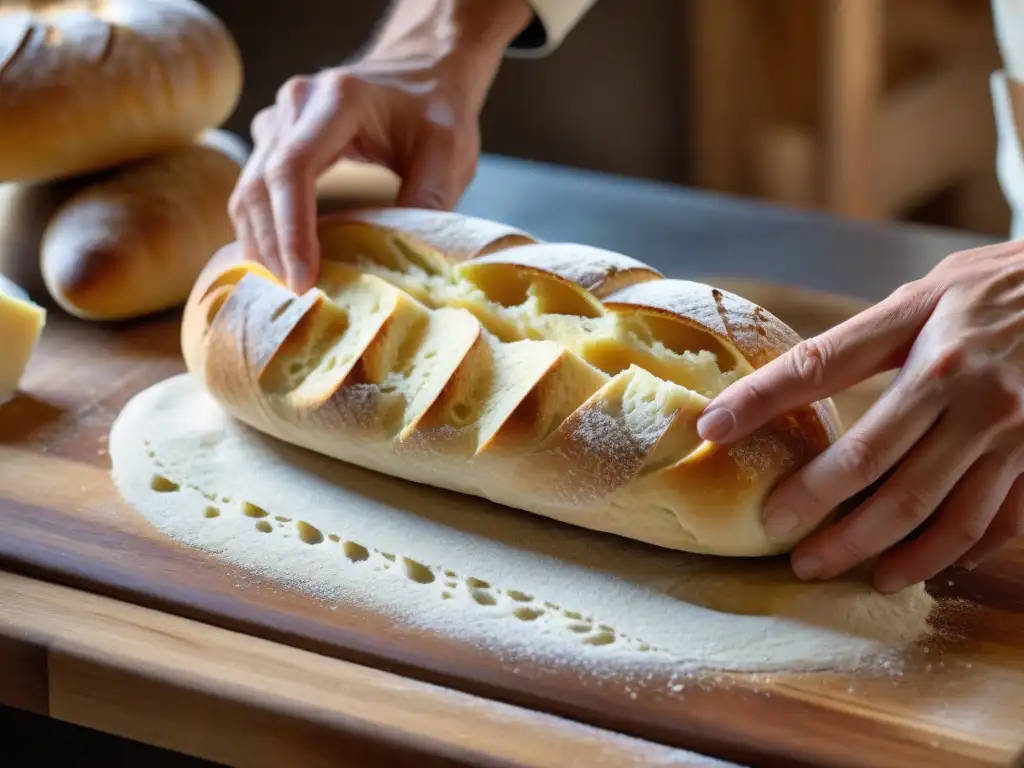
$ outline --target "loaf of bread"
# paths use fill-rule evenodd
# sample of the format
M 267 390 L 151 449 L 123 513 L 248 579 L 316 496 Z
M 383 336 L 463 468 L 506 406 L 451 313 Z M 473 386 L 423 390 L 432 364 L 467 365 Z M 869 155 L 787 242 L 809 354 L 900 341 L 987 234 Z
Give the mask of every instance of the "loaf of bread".
M 107 320 L 136 317 L 182 304 L 205 263 L 235 236 L 228 212 L 228 200 L 248 156 L 248 147 L 237 136 L 217 129 L 202 135 L 196 143 L 94 174 L 53 182 L 0 186 L 0 269 L 34 293 L 39 282 L 65 311 L 82 318 Z
M 233 111 L 241 94 L 243 73 L 240 55 L 230 33 L 212 13 L 193 0 L 14 0 L 0 5 L 0 181 L 44 181 L 92 172 L 189 143 L 204 130 L 219 126 Z
M 181 340 L 187 366 L 225 411 L 256 429 L 290 443 L 395 477 L 469 494 L 568 523 L 679 550 L 731 556 L 767 556 L 789 550 L 797 539 L 772 541 L 761 526 L 762 501 L 776 484 L 836 440 L 841 427 L 832 401 L 817 402 L 777 419 L 744 441 L 728 446 L 701 441 L 694 426 L 708 400 L 730 383 L 762 366 L 800 341 L 792 330 L 759 306 L 708 285 L 669 278 L 634 258 L 584 245 L 544 242 L 504 225 L 451 213 L 392 208 L 349 211 L 321 218 L 319 235 L 325 260 L 316 288 L 298 296 L 231 244 L 205 267 L 186 304 Z

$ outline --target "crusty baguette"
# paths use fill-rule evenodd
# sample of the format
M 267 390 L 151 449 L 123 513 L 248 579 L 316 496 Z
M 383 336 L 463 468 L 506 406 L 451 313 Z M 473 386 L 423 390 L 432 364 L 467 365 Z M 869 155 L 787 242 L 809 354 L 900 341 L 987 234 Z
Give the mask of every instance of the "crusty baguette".
M 97 173 L 48 182 L 0 184 L 0 271 L 40 301 L 47 292 L 63 309 L 82 318 L 117 319 L 141 315 L 182 304 L 201 269 L 213 254 L 235 236 L 227 212 L 227 201 L 250 151 L 240 138 L 221 130 L 210 130 L 194 144 Z
M 228 200 L 243 167 L 247 150 L 238 138 L 221 131 L 212 131 L 193 144 L 94 175 L 56 208 L 45 229 L 41 245 L 42 274 L 49 293 L 65 311 L 82 318 L 104 320 L 131 318 L 177 306 L 184 302 L 201 269 L 217 251 L 235 237 L 228 211 Z
M 841 427 L 831 400 L 800 408 L 732 447 L 701 442 L 694 426 L 708 398 L 797 343 L 800 338 L 773 315 L 740 297 L 701 283 L 665 279 L 654 269 L 629 257 L 583 245 L 543 243 L 511 227 L 454 214 L 393 208 L 344 212 L 321 219 L 320 238 L 325 259 L 317 288 L 297 297 L 258 264 L 244 260 L 237 245 L 228 245 L 205 267 L 186 304 L 181 340 L 187 365 L 226 411 L 255 428 L 286 441 L 393 476 L 474 495 L 565 522 L 680 550 L 723 555 L 756 556 L 786 552 L 805 531 L 785 541 L 771 541 L 760 523 L 763 500 L 775 484 L 837 439 Z
M 243 72 L 240 55 L 230 33 L 212 13 L 193 0 L 95 0 L 85 3 L 72 0 L 14 0 L 0 5 L 0 181 L 43 181 L 89 173 L 188 143 L 204 130 L 219 126 L 233 112 L 241 93 Z

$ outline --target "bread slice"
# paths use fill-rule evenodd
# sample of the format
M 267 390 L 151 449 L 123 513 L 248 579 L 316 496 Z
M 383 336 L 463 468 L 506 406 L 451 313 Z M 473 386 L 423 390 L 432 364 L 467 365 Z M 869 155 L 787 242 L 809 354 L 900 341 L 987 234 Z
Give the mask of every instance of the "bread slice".
M 299 297 L 232 244 L 219 252 L 196 282 L 186 306 L 181 340 L 188 368 L 230 414 L 255 428 L 283 440 L 395 477 L 458 491 L 565 522 L 678 550 L 732 556 L 762 556 L 788 551 L 798 539 L 771 540 L 760 523 L 763 501 L 775 485 L 839 437 L 840 423 L 832 401 L 817 402 L 780 417 L 737 445 L 705 443 L 696 433 L 696 421 L 711 397 L 801 341 L 794 331 L 759 306 L 706 284 L 669 279 L 637 259 L 585 245 L 543 242 L 514 228 L 453 213 L 402 209 L 363 209 L 326 216 L 319 225 L 324 264 L 316 287 Z

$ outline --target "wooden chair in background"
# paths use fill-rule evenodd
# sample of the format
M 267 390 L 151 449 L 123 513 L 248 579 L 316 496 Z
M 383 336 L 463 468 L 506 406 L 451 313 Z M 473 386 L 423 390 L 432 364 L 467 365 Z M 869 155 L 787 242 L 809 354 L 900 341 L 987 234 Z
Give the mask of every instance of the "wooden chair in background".
M 942 223 L 994 234 L 1006 234 L 1010 216 L 995 175 L 996 134 L 989 88 L 989 74 L 1001 65 L 988 2 L 977 0 L 692 0 L 692 171 L 695 185 L 718 191 L 756 196 L 773 202 L 820 209 L 863 220 L 913 218 L 922 206 L 944 199 Z

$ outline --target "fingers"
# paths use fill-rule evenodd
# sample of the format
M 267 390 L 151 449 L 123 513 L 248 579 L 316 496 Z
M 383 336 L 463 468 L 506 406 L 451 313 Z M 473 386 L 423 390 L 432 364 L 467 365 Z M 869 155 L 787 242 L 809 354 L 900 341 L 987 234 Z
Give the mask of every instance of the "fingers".
M 465 131 L 457 98 L 452 103 L 418 81 L 406 84 L 403 73 L 366 78 L 347 70 L 327 70 L 313 78 L 295 78 L 280 89 L 275 107 L 254 122 L 253 133 L 257 145 L 232 198 L 231 214 L 243 246 L 300 293 L 312 288 L 318 276 L 320 256 L 317 234 L 316 179 L 329 164 L 344 156 L 373 156 L 398 171 L 404 180 L 397 204 L 438 209 L 452 209 L 475 172 L 480 140 L 474 125 Z
M 239 182 L 232 203 L 236 227 L 245 246 L 297 292 L 306 291 L 316 279 L 314 265 L 318 260 L 318 246 L 316 238 L 316 176 L 323 167 L 315 165 L 319 155 L 333 150 L 321 146 L 333 137 L 324 136 L 323 124 L 344 130 L 353 120 L 334 119 L 339 105 L 322 79 L 294 78 L 283 86 L 273 109 L 268 111 L 273 119 L 263 113 L 254 120 L 253 131 L 256 148 Z
M 1005 456 L 989 453 L 976 462 L 962 477 L 942 504 L 934 519 L 918 537 L 901 544 L 882 555 L 875 566 L 874 577 L 876 588 L 883 593 L 896 592 L 908 585 L 929 579 L 956 562 L 969 552 L 973 553 L 990 545 L 993 552 L 1017 536 L 1011 523 L 1024 522 L 1022 514 L 1008 514 L 1004 517 L 1001 510 L 1017 475 L 1007 471 Z M 1018 481 L 1018 501 L 1024 502 L 1024 482 Z M 1015 513 L 1024 512 L 1024 506 L 1011 504 Z M 989 527 L 998 513 L 1002 519 L 1000 524 Z
M 774 538 L 785 539 L 800 531 L 810 530 L 819 524 L 832 509 L 874 483 L 899 462 L 932 427 L 940 416 L 943 402 L 935 397 L 919 396 L 903 391 L 898 379 L 872 406 L 860 421 L 836 442 L 779 485 L 766 501 L 764 508 L 765 531 Z
M 302 114 L 283 134 L 280 142 L 268 161 L 267 183 L 279 246 L 288 275 L 289 284 L 298 292 L 306 291 L 316 282 L 319 260 L 319 247 L 316 224 L 317 214 L 316 182 L 320 173 L 343 152 L 355 136 L 363 116 L 362 100 L 357 89 L 345 85 L 349 80 L 321 76 L 315 81 Z
M 955 563 L 968 570 L 976 567 L 1022 535 L 1024 535 L 1024 475 L 1018 475 L 1015 479 L 997 511 L 991 524 L 978 541 Z
M 422 142 L 403 180 L 396 202 L 398 206 L 425 208 L 439 210 L 452 210 L 475 174 L 479 151 L 479 138 L 475 131 L 462 139 L 451 129 L 446 126 L 437 126 Z
M 229 211 L 240 243 L 246 256 L 263 264 L 275 274 L 283 278 L 284 273 L 277 246 L 266 188 L 262 181 L 266 160 L 276 141 L 275 132 L 279 114 L 275 108 L 269 108 L 258 113 L 253 122 L 252 131 L 255 146 L 252 154 L 242 172 L 229 202 Z
M 791 557 L 793 569 L 801 579 L 827 579 L 844 572 L 858 564 L 887 550 L 916 529 L 930 517 L 987 447 L 989 434 L 977 428 L 974 409 L 962 408 L 947 412 L 902 460 L 894 473 L 876 492 L 855 511 L 835 524 L 811 535 L 795 548 Z
M 928 308 L 922 291 L 907 290 L 895 293 L 885 300 L 845 322 L 814 338 L 806 340 L 761 368 L 730 385 L 708 405 L 697 426 L 701 438 L 718 442 L 731 442 L 743 438 L 775 417 L 812 402 L 828 397 L 888 367 L 895 352 L 910 345 L 923 322 Z

